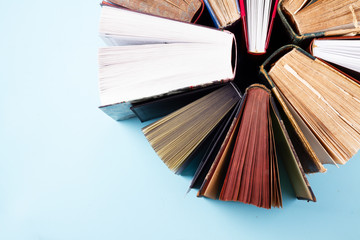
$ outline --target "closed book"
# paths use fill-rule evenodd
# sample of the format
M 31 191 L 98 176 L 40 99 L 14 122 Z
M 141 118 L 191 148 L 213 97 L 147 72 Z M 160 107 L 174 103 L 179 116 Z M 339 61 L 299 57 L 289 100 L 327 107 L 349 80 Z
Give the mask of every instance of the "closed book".
M 214 23 L 215 27 L 220 28 L 224 28 L 228 27 L 240 19 L 240 9 L 239 5 L 238 0 L 204 0 L 205 5 Z
M 324 0 L 280 0 L 277 11 L 291 39 L 292 43 L 306 47 L 306 45 L 310 43 L 311 39 L 316 38 L 332 36 L 336 36 L 355 35 L 359 34 L 359 29 L 357 20 L 360 16 L 360 10 L 356 5 L 357 0 L 330 1 Z
M 360 78 L 360 51 L 357 50 L 360 48 L 360 36 L 332 36 L 334 37 L 317 38 L 313 39 L 310 44 L 309 49 L 310 54 L 325 62 L 330 64 L 338 70 L 347 75 L 359 80 Z
M 246 91 L 241 102 L 235 110 L 236 114 L 232 118 L 232 124 L 227 130 L 226 136 L 198 193 L 198 196 L 203 196 L 214 199 L 218 199 L 228 201 L 239 201 L 266 208 L 282 206 L 282 200 L 280 186 L 280 181 L 278 173 L 277 156 L 282 158 L 297 197 L 303 199 L 317 201 L 311 189 L 283 122 L 269 91 L 263 85 L 255 84 L 249 87 Z M 266 183 L 266 185 L 260 187 L 259 182 Z M 246 190 L 248 186 L 252 191 Z M 253 131 L 247 131 L 250 127 Z M 269 177 L 265 181 L 264 176 Z
M 131 0 L 133 1 L 125 0 L 104 0 L 101 4 L 114 7 L 120 7 L 143 13 L 145 13 L 170 19 L 182 21 L 187 22 L 191 22 L 195 23 L 201 15 L 204 9 L 204 4 L 202 0 L 190 0 L 186 1 L 180 0 Z
M 119 8 L 103 6 L 100 27 L 101 36 L 110 46 L 99 49 L 99 83 L 101 104 L 100 109 L 116 120 L 120 120 L 135 116 L 130 109 L 134 103 L 158 99 L 162 97 L 176 94 L 196 88 L 202 87 L 217 83 L 230 81 L 234 79 L 237 61 L 236 43 L 234 35 L 227 31 L 222 31 L 192 24 L 163 18 Z
M 245 36 L 246 46 L 249 54 L 258 55 L 265 54 L 269 43 L 278 4 L 278 0 L 271 1 L 267 0 L 258 1 L 256 6 L 253 1 L 249 0 L 239 0 L 240 6 L 241 17 Z
M 360 117 L 357 110 L 360 106 L 357 93 L 360 89 L 358 81 L 344 74 L 333 67 L 314 57 L 300 48 L 294 45 L 287 45 L 280 49 L 267 59 L 261 67 L 261 72 L 268 81 L 284 112 L 296 134 L 301 139 L 300 143 L 313 159 L 313 163 L 330 164 L 345 164 L 359 149 L 359 134 L 357 130 Z

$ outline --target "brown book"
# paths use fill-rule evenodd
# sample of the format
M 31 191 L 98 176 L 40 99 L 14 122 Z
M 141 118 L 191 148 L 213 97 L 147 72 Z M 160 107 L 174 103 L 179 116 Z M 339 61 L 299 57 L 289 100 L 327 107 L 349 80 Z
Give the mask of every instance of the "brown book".
M 316 37 L 331 36 L 341 36 L 351 34 L 359 34 L 360 29 L 357 21 L 360 19 L 360 10 L 357 0 L 340 0 L 342 1 L 334 0 L 281 0 L 278 7 L 278 11 L 279 15 L 290 35 L 294 43 L 298 43 L 307 39 L 311 39 Z
M 339 164 L 345 164 L 360 148 L 360 106 L 359 101 L 360 87 L 357 81 L 343 74 L 327 64 L 315 58 L 296 46 L 285 46 L 270 58 L 275 59 L 266 71 L 263 66 L 263 72 L 269 81 L 277 95 L 279 101 L 283 102 L 282 107 L 287 109 L 290 116 L 297 120 L 293 121 L 299 124 L 297 128 L 311 134 L 306 137 L 311 143 L 311 149 L 319 158 L 322 163 L 328 163 L 335 162 Z M 269 66 L 269 61 L 264 64 Z M 321 144 L 314 144 L 316 142 Z
M 106 5 L 110 5 L 105 2 L 109 2 L 111 5 L 118 6 L 143 13 L 149 14 L 166 18 L 187 22 L 196 22 L 198 18 L 201 14 L 203 10 L 204 6 L 203 1 L 199 0 L 108 0 L 104 1 Z
M 214 23 L 217 28 L 224 28 L 229 26 L 235 22 L 240 19 L 240 11 L 239 4 L 238 0 L 204 0 L 204 2 L 212 19 Z

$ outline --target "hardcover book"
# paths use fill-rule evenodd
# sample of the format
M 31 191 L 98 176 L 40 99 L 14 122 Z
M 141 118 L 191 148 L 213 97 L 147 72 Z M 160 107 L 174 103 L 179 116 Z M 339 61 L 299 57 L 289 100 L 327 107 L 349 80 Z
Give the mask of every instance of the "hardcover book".
M 227 201 L 237 201 L 263 208 L 282 207 L 282 203 L 278 159 L 283 163 L 297 198 L 309 201 L 317 201 L 305 174 L 327 171 L 324 164 L 345 164 L 360 148 L 360 82 L 331 65 L 342 66 L 348 71 L 358 72 L 356 62 L 359 37 L 344 36 L 315 39 L 310 46 L 310 53 L 324 60 L 316 58 L 295 45 L 284 46 L 272 54 L 260 67 L 260 71 L 270 86 L 271 90 L 260 84 L 253 84 L 242 94 L 234 82 L 237 65 L 237 49 L 255 55 L 265 53 L 268 45 L 276 10 L 281 11 L 282 21 L 292 21 L 299 35 L 299 41 L 309 40 L 315 36 L 355 33 L 357 29 L 357 6 L 351 0 L 343 1 L 333 13 L 337 13 L 320 26 L 329 25 L 325 31 L 306 33 L 305 29 L 318 25 L 313 21 L 300 27 L 307 15 L 312 16 L 321 3 L 326 16 L 336 1 L 282 0 L 279 5 L 277 0 L 246 1 L 205 0 L 206 5 L 215 22 L 221 27 L 238 28 L 234 23 L 241 16 L 246 42 L 237 48 L 235 37 L 231 32 L 196 25 L 183 19 L 171 20 L 162 7 L 169 4 L 189 13 L 187 7 L 201 1 L 141 1 L 110 0 L 103 3 L 100 24 L 100 34 L 109 47 L 99 48 L 99 84 L 101 104 L 100 109 L 117 121 L 136 116 L 142 121 L 162 117 L 141 130 L 155 151 L 168 168 L 178 174 L 188 174 L 189 170 L 193 176 L 189 189 L 198 189 L 198 196 Z M 347 6 L 353 17 L 352 25 L 343 23 L 348 20 Z M 335 29 L 329 26 L 340 21 L 337 12 L 343 22 Z M 245 56 L 252 58 L 249 54 L 242 54 L 239 62 L 244 64 Z M 162 9 L 160 15 L 148 10 Z M 246 79 L 247 75 L 240 74 L 237 80 Z M 225 17 L 219 15 L 230 12 L 234 13 Z M 191 17 L 193 22 L 196 14 Z
M 232 24 L 238 20 L 240 19 L 240 10 L 238 0 L 204 0 L 204 2 L 214 23 L 217 28 L 224 28 Z
M 187 22 L 193 22 L 195 23 L 200 16 L 203 10 L 204 6 L 203 1 L 199 0 L 144 0 L 107 0 L 102 2 L 102 5 L 105 5 L 117 7 L 121 7 L 140 12 L 171 19 Z
M 276 11 L 278 3 L 278 0 L 262 0 L 258 1 L 246 0 L 239 0 L 240 4 L 240 9 L 243 26 L 245 35 L 246 45 L 249 53 L 254 54 L 265 54 L 269 43 L 273 25 L 274 19 L 276 15 Z
M 309 153 L 314 153 L 321 163 L 331 163 L 344 164 L 360 149 L 360 133 L 359 129 L 360 111 L 360 99 L 358 98 L 360 91 L 360 87 L 358 81 L 345 75 L 329 65 L 315 58 L 298 47 L 291 44 L 280 49 L 271 56 L 261 67 L 261 71 L 271 86 L 274 93 L 283 108 L 293 127 L 301 138 Z
M 312 41 L 310 45 L 310 53 L 314 56 L 325 61 L 337 66 L 339 68 L 355 78 L 360 79 L 360 36 L 343 36 L 341 37 L 337 37 L 317 38 Z
M 298 44 L 302 42 L 305 44 L 309 43 L 310 39 L 315 38 L 331 36 L 357 35 L 360 31 L 358 19 L 360 19 L 360 10 L 357 0 L 343 0 L 339 1 L 329 0 L 280 0 L 278 8 L 278 13 L 294 44 Z
M 100 109 L 116 120 L 126 119 L 135 115 L 130 109 L 135 102 L 141 102 L 161 97 L 220 82 L 230 81 L 234 79 L 237 61 L 236 56 L 236 43 L 234 35 L 227 31 L 223 31 L 158 17 L 118 8 L 103 6 L 100 27 L 100 32 L 106 42 L 112 46 L 99 49 L 99 82 L 101 105 Z M 129 23 L 128 19 L 133 19 Z

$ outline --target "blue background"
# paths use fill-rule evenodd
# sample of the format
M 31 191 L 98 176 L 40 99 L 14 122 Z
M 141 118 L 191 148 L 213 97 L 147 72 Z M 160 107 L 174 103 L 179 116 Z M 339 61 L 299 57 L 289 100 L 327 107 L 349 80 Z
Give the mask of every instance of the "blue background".
M 286 175 L 282 174 L 282 182 L 284 205 L 282 209 L 265 210 L 239 203 L 230 203 L 197 198 L 195 190 L 185 194 L 191 179 L 170 172 L 153 151 L 140 130 L 146 125 L 135 119 L 116 123 L 97 108 L 99 104 L 97 52 L 99 47 L 104 45 L 98 36 L 98 24 L 100 9 L 99 0 L 55 1 L 36 0 L 28 1 L 1 1 L 0 28 L 0 85 L 0 239 L 34 239 L 38 240 L 79 239 L 285 239 L 360 239 L 360 209 L 359 205 L 360 165 L 359 154 L 339 169 L 329 165 L 327 173 L 308 176 L 310 183 L 318 199 L 316 203 L 295 200 Z

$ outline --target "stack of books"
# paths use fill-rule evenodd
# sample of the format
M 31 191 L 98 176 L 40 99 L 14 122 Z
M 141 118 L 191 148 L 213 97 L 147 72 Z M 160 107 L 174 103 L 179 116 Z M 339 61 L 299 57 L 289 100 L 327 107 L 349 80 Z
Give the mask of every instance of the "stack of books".
M 159 157 L 171 171 L 180 174 L 195 165 L 194 176 L 189 188 L 198 190 L 198 196 L 227 201 L 237 201 L 265 208 L 282 207 L 282 200 L 278 162 L 279 157 L 283 162 L 297 198 L 310 201 L 317 201 L 305 175 L 326 172 L 325 164 L 343 165 L 360 150 L 360 84 L 359 80 L 360 67 L 360 28 L 357 21 L 360 17 L 360 5 L 354 0 L 257 0 L 137 0 L 133 1 L 109 0 L 101 2 L 100 35 L 109 47 L 99 48 L 99 83 L 101 104 L 100 109 L 117 121 L 136 116 L 142 121 L 159 118 L 141 130 Z M 266 58 L 246 89 L 239 89 L 243 74 L 237 68 L 243 64 L 247 55 L 261 59 Z M 267 52 L 273 26 L 287 30 L 288 36 L 283 47 L 273 52 Z M 213 21 L 213 27 L 201 25 L 207 17 Z M 275 42 L 280 39 L 273 36 Z

